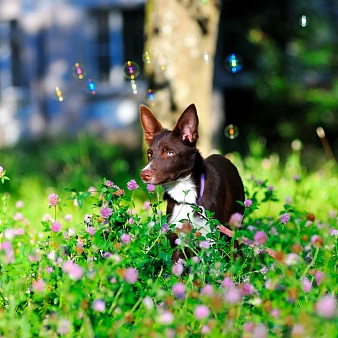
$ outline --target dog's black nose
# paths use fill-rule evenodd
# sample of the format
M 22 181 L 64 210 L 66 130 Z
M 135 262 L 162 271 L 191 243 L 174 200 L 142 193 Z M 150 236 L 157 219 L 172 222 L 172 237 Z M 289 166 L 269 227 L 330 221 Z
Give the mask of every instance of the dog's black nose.
M 145 182 L 149 182 L 152 178 L 152 171 L 150 170 L 143 170 L 140 175 L 142 180 Z

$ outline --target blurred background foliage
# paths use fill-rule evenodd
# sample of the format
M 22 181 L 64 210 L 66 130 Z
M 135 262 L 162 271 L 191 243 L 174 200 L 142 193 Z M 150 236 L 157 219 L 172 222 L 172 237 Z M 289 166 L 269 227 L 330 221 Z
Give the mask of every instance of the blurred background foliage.
M 137 149 L 129 150 L 117 145 L 107 145 L 104 141 L 87 137 L 86 134 L 80 134 L 79 137 L 73 140 L 66 139 L 55 142 L 50 139 L 40 140 L 36 142 L 32 142 L 20 144 L 13 149 L 5 149 L 1 151 L 2 162 L 10 169 L 9 175 L 14 179 L 5 183 L 4 188 L 16 194 L 22 191 L 23 180 L 29 180 L 37 182 L 40 185 L 46 187 L 56 187 L 64 188 L 69 187 L 79 189 L 86 189 L 100 182 L 102 177 L 113 178 L 116 184 L 124 184 L 132 178 L 132 176 L 139 172 L 142 167 L 141 149 Z
M 25 179 L 40 182 L 42 186 L 70 186 L 80 189 L 86 189 L 101 177 L 107 177 L 122 185 L 132 178 L 137 178 L 145 160 L 137 110 L 140 103 L 150 103 L 147 94 L 149 86 L 148 79 L 143 74 L 144 33 L 145 1 L 100 0 L 96 1 L 54 1 L 3 0 L 0 4 L 0 163 L 14 180 L 0 188 L 18 194 Z M 296 151 L 300 166 L 293 173 L 317 171 L 324 167 L 335 177 L 337 173 L 337 166 L 333 156 L 338 156 L 338 3 L 332 0 L 242 1 L 240 6 L 233 0 L 222 0 L 220 4 L 220 20 L 214 57 L 214 72 L 212 106 L 217 115 L 210 115 L 217 127 L 212 130 L 214 147 L 224 153 L 235 152 L 242 156 L 243 169 L 259 172 L 263 167 L 265 176 L 272 172 L 271 159 L 281 167 L 280 176 L 291 166 L 293 155 Z M 95 96 L 82 89 L 68 70 L 79 60 L 83 60 L 87 72 L 96 80 L 97 92 Z M 137 94 L 133 94 L 129 79 L 123 79 L 122 66 L 128 59 L 140 63 Z M 234 53 L 243 60 L 243 68 L 234 74 L 227 69 L 227 56 Z M 224 134 L 225 127 L 231 123 L 239 128 L 239 136 L 232 140 L 227 139 Z M 64 85 L 66 102 L 61 104 L 55 100 L 55 85 Z M 325 130 L 326 153 L 316 132 L 319 126 Z M 198 1 L 177 1 L 188 5 Z M 49 22 L 41 21 L 44 13 Z
M 239 8 L 234 1 L 224 1 L 221 14 L 219 39 L 223 42 L 218 44 L 218 57 L 216 67 L 222 62 L 222 57 L 234 50 L 245 58 L 243 62 L 243 72 L 235 74 L 236 82 L 224 89 L 226 98 L 227 116 L 234 124 L 241 126 L 241 130 L 244 135 L 262 136 L 266 141 L 268 150 L 284 154 L 290 151 L 289 146 L 294 139 L 300 139 L 305 145 L 303 155 L 305 165 L 314 168 L 313 158 L 322 158 L 319 140 L 315 131 L 318 126 L 322 126 L 325 130 L 330 143 L 337 155 L 338 143 L 338 127 L 337 110 L 338 104 L 337 87 L 338 83 L 337 76 L 338 65 L 337 52 L 337 3 L 333 1 L 261 1 L 259 4 L 247 1 Z M 243 149 L 246 138 L 239 138 L 241 144 L 238 149 Z M 221 81 L 215 73 L 216 84 Z

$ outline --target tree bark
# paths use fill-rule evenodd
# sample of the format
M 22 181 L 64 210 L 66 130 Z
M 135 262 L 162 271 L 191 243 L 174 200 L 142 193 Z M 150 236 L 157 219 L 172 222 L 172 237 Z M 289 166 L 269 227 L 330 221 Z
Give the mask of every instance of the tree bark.
M 145 51 L 149 53 L 149 59 L 145 63 L 145 73 L 149 81 L 149 87 L 154 93 L 153 111 L 164 127 L 172 128 L 180 115 L 189 104 L 194 103 L 197 108 L 200 123 L 199 130 L 200 139 L 198 146 L 204 156 L 208 155 L 212 148 L 211 117 L 211 106 L 212 86 L 214 62 L 213 57 L 215 53 L 220 10 L 218 0 L 148 0 L 146 7 L 146 13 L 145 32 L 146 36 Z

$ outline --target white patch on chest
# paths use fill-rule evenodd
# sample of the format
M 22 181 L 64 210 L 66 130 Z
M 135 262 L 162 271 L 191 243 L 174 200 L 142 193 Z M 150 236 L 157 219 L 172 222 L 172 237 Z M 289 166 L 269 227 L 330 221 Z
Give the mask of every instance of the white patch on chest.
M 164 184 L 163 186 L 165 190 L 170 196 L 172 198 L 177 202 L 180 203 L 186 203 L 195 204 L 197 199 L 197 194 L 196 187 L 193 181 L 192 180 L 190 175 L 186 177 L 179 179 L 175 181 Z
M 168 223 L 174 224 L 176 228 L 182 228 L 183 225 L 182 220 L 188 220 L 192 224 L 193 228 L 200 232 L 204 236 L 210 232 L 210 228 L 206 224 L 206 220 L 198 215 L 195 216 L 195 213 L 191 205 L 185 203 L 196 204 L 197 198 L 197 194 L 196 187 L 192 180 L 190 175 L 174 182 L 166 183 L 164 187 L 167 193 L 178 203 L 174 207 L 170 218 Z

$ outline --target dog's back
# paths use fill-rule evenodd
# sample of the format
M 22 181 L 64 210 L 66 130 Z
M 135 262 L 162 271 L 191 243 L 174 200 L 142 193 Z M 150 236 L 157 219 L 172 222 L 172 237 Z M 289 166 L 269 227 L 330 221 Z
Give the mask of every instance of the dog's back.
M 244 189 L 242 181 L 236 168 L 228 159 L 220 155 L 215 155 L 210 156 L 204 160 L 205 174 L 205 188 L 203 196 L 200 203 L 206 209 L 215 213 L 214 217 L 222 224 L 226 223 L 232 214 L 236 212 L 243 213 L 243 207 L 235 201 L 244 201 Z

